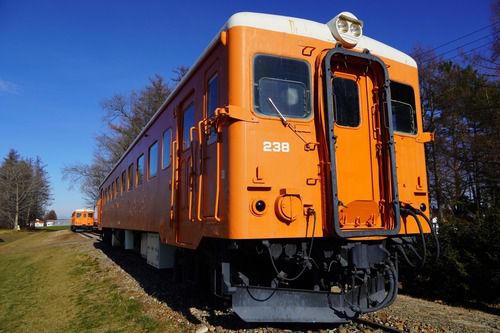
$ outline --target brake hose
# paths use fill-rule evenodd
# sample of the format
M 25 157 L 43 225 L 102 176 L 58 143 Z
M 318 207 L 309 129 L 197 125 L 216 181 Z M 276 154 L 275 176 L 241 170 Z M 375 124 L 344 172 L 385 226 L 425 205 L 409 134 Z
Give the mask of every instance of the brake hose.
M 409 259 L 405 252 L 401 247 L 399 248 L 401 253 L 407 262 L 411 267 L 417 268 L 421 268 L 425 265 L 427 254 L 427 250 L 424 232 L 421 224 L 416 214 L 412 208 L 413 207 L 409 206 L 411 208 L 403 208 L 402 207 L 401 212 L 406 215 L 411 215 L 415 221 L 418 227 L 420 236 L 421 238 L 423 250 L 423 254 L 421 257 L 416 251 L 412 245 L 410 248 L 414 253 L 421 261 L 422 262 L 418 265 L 413 264 Z
M 436 246 L 436 256 L 435 260 L 437 261 L 439 259 L 440 253 L 440 245 L 439 240 L 437 236 L 436 232 L 431 222 L 427 216 L 420 210 L 418 209 L 414 209 L 416 215 L 422 216 L 427 223 L 430 229 L 432 235 L 434 239 Z
M 283 276 L 282 272 L 285 274 L 287 274 L 282 271 L 278 270 L 271 252 L 270 247 L 268 244 L 267 247 L 271 262 L 279 280 L 282 280 L 290 282 L 298 279 L 305 271 L 307 266 L 304 263 L 306 260 L 310 260 L 311 258 L 312 250 L 314 242 L 314 235 L 316 223 L 316 214 L 315 209 L 311 208 L 307 210 L 308 215 L 313 215 L 313 226 L 311 238 L 309 248 L 309 252 L 303 262 L 302 261 L 303 265 L 302 269 L 296 276 L 292 278 L 288 278 L 284 276 Z

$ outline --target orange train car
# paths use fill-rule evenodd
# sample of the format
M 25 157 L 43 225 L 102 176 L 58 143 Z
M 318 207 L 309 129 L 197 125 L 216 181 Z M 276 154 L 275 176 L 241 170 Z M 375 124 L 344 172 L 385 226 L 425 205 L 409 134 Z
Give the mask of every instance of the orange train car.
M 72 231 L 83 230 L 93 230 L 95 226 L 94 211 L 93 209 L 77 209 L 72 212 L 71 219 L 71 227 L 70 227 Z
M 378 310 L 391 304 L 397 295 L 397 253 L 403 253 L 412 240 L 432 231 L 427 206 L 429 201 L 424 150 L 424 143 L 432 139 L 431 134 L 423 132 L 416 62 L 411 57 L 363 34 L 363 22 L 348 12 L 342 12 L 326 24 L 296 18 L 256 13 L 239 13 L 232 16 L 101 184 L 98 203 L 99 227 L 106 238 L 129 249 L 136 248 L 156 267 L 189 267 L 199 263 L 214 294 L 231 298 L 234 312 L 244 320 L 251 322 L 345 322 L 364 313 Z

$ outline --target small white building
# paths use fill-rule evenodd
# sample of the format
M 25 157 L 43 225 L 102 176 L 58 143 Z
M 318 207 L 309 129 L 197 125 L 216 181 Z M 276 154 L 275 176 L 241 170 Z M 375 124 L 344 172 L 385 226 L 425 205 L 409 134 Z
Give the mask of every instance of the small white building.
M 40 228 L 44 227 L 44 221 L 40 220 L 41 219 L 36 219 L 34 224 L 35 228 Z

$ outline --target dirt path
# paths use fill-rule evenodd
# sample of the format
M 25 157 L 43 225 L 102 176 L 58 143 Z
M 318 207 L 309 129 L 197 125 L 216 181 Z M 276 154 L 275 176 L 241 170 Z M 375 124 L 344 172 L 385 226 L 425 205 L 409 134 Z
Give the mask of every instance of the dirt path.
M 250 325 L 243 322 L 231 313 L 227 304 L 201 292 L 191 285 L 174 282 L 173 273 L 168 270 L 159 271 L 151 267 L 136 253 L 106 246 L 93 237 L 89 238 L 66 231 L 52 232 L 43 242 L 65 243 L 97 259 L 101 268 L 100 274 L 104 274 L 115 282 L 123 294 L 142 303 L 147 315 L 161 321 L 172 321 L 192 332 L 253 332 L 257 333 L 270 332 L 319 332 L 323 333 L 372 332 L 369 328 L 357 324 L 343 325 Z M 436 302 L 431 302 L 401 295 L 390 308 L 365 316 L 368 319 L 389 325 L 407 332 L 500 332 L 500 317 L 481 311 L 449 306 Z

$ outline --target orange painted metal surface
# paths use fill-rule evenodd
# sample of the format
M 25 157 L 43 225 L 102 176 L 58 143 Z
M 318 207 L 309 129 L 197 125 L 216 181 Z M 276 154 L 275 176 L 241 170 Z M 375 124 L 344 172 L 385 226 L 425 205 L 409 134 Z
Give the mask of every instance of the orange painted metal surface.
M 299 238 L 304 237 L 333 237 L 331 214 L 332 207 L 328 192 L 329 175 L 324 172 L 329 162 L 326 155 L 324 90 L 321 66 L 326 51 L 335 46 L 330 43 L 310 38 L 248 27 L 234 27 L 222 33 L 221 38 L 198 64 L 132 148 L 103 183 L 98 204 L 100 228 L 113 228 L 159 232 L 162 242 L 195 249 L 203 237 L 237 239 Z M 373 79 L 357 70 L 339 70 L 337 76 L 354 80 L 358 84 L 360 103 L 360 125 L 354 129 L 336 125 L 336 153 L 339 197 L 343 204 L 338 206 L 341 228 L 352 230 L 370 230 L 387 228 L 387 214 L 381 193 L 386 184 L 380 177 L 376 131 L 378 125 L 373 115 L 378 110 L 372 97 Z M 310 69 L 312 114 L 306 119 L 288 118 L 289 126 L 285 126 L 279 117 L 257 113 L 253 106 L 253 60 L 259 54 L 278 56 L 305 61 Z M 427 180 L 423 145 L 430 135 L 422 133 L 422 126 L 417 71 L 415 67 L 382 58 L 388 68 L 390 80 L 412 86 L 415 96 L 417 134 L 395 133 L 396 166 L 398 175 L 398 187 L 401 203 L 417 207 L 428 204 Z M 217 109 L 213 115 L 207 115 L 208 82 L 215 73 L 218 78 Z M 157 175 L 149 178 L 148 148 L 158 142 Z M 402 219 L 400 234 L 414 234 L 419 232 L 414 221 Z M 142 153 L 145 157 L 144 182 L 137 184 L 137 159 Z M 314 230 L 307 214 L 307 209 L 315 209 L 318 219 Z M 168 151 L 170 164 L 163 166 L 163 151 Z M 163 141 L 164 132 L 170 128 L 171 140 Z M 257 209 L 257 202 L 265 202 L 264 210 Z M 126 182 L 122 182 L 124 171 Z M 135 171 L 131 177 L 129 170 Z

